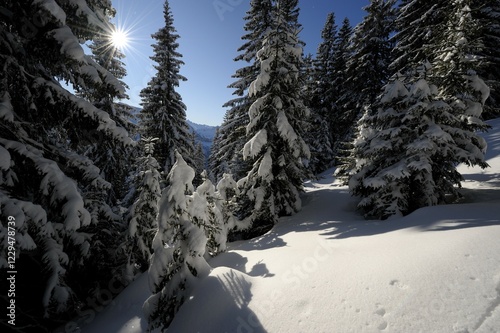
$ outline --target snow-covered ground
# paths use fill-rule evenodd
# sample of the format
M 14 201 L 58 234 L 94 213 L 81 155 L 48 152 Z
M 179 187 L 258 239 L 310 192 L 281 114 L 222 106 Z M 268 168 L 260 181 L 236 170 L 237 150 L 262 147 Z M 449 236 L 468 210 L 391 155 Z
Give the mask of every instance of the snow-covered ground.
M 485 136 L 489 144 L 487 159 L 491 169 L 459 167 L 466 179 L 463 183 L 464 203 L 421 209 L 403 218 L 395 218 L 384 221 L 365 221 L 355 209 L 357 200 L 327 172 L 321 180 L 307 183 L 303 210 L 294 216 L 281 219 L 274 229 L 260 238 L 230 244 L 230 250 L 210 261 L 212 273 L 197 285 L 190 300 L 181 308 L 168 332 L 261 333 L 318 332 L 500 332 L 500 118 L 489 123 L 494 127 Z M 85 333 L 123 333 L 144 332 L 147 326 L 142 314 L 142 304 L 150 294 L 147 284 L 147 275 L 142 275 L 116 298 L 109 308 L 99 313 L 95 319 L 89 316 L 83 329 Z

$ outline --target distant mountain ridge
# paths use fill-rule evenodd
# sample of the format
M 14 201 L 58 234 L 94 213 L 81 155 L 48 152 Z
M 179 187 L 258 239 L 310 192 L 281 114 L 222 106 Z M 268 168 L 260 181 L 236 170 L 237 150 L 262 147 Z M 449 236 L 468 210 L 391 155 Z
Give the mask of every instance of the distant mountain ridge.
M 211 141 L 215 138 L 216 133 L 218 126 L 213 126 L 195 123 L 189 120 L 187 120 L 188 125 L 198 134 L 203 137 Z
M 201 143 L 206 159 L 210 154 L 211 148 L 215 137 L 218 126 L 214 126 L 199 124 L 193 122 L 189 120 L 186 121 L 195 134 L 196 140 Z

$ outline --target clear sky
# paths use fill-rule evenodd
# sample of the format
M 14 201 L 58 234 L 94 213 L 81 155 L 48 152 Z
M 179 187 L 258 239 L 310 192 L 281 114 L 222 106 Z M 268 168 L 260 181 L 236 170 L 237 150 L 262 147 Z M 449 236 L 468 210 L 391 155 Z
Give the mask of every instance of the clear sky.
M 178 41 L 180 45 L 178 50 L 183 56 L 184 65 L 180 72 L 189 80 L 181 84 L 177 91 L 181 94 L 183 101 L 187 106 L 187 118 L 195 123 L 220 126 L 226 110 L 221 106 L 232 98 L 233 90 L 226 87 L 235 80 L 231 76 L 245 64 L 232 61 L 238 54 L 237 50 L 242 44 L 241 37 L 244 33 L 244 17 L 249 8 L 249 0 L 169 0 L 174 18 L 174 25 L 180 37 Z M 129 85 L 130 104 L 137 107 L 141 101 L 139 95 L 140 90 L 145 87 L 154 74 L 153 63 L 149 58 L 152 54 L 151 44 L 155 42 L 150 36 L 164 25 L 163 10 L 164 0 L 111 0 L 117 12 L 115 23 L 118 27 L 129 31 L 130 45 L 123 52 L 127 55 L 124 60 L 128 74 L 124 81 Z M 300 37 L 306 43 L 305 52 L 314 54 L 321 40 L 321 31 L 325 23 L 328 12 L 335 12 L 337 26 L 341 26 L 344 17 L 349 17 L 352 27 L 361 21 L 365 14 L 362 8 L 369 4 L 369 0 L 302 0 L 298 2 L 301 9 L 299 20 L 303 27 Z

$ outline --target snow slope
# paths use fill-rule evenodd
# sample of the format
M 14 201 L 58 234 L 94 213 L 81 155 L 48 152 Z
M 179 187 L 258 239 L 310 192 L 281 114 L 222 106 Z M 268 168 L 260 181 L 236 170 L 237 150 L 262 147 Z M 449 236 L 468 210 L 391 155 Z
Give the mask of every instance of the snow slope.
M 282 219 L 269 233 L 257 239 L 232 243 L 228 252 L 213 259 L 210 263 L 213 269 L 210 275 L 199 283 L 188 302 L 183 306 L 167 332 L 261 333 L 302 332 L 500 332 L 500 119 L 489 122 L 494 128 L 485 136 L 489 144 L 487 157 L 490 169 L 459 167 L 466 179 L 463 183 L 464 203 L 424 208 L 405 217 L 381 221 L 365 221 L 355 210 L 357 199 L 350 196 L 346 187 L 338 185 L 328 172 L 320 181 L 307 183 L 303 210 L 294 216 Z M 85 333 L 144 332 L 147 326 L 141 311 L 142 304 L 149 295 L 146 276 L 142 276 L 114 300 L 111 306 L 82 328 Z

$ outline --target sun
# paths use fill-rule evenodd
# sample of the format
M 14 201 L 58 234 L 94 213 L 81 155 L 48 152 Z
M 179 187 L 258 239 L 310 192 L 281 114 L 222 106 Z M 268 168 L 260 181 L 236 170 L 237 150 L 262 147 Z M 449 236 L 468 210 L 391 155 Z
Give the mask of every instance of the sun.
M 111 44 L 114 48 L 122 50 L 126 49 L 129 45 L 130 43 L 130 39 L 127 31 L 120 29 L 116 29 L 111 33 L 110 38 Z

